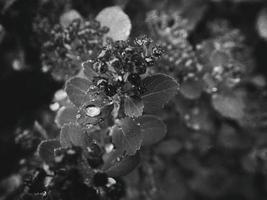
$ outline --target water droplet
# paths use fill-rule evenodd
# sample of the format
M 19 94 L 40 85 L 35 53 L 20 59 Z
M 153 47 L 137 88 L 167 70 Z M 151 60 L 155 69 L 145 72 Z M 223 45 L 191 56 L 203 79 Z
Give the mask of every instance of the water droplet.
M 74 155 L 76 153 L 73 149 L 69 149 L 67 152 L 68 155 Z
M 108 181 L 107 187 L 109 187 L 115 184 L 116 184 L 116 180 L 110 177 L 109 176 Z
M 109 153 L 114 149 L 114 145 L 112 144 L 107 144 L 106 146 L 105 144 L 105 149 L 107 153 Z
M 87 147 L 87 150 L 89 153 L 93 151 L 92 150 L 90 147 Z
M 86 128 L 89 129 L 93 127 L 93 125 L 89 123 L 87 125 L 86 123 Z
M 88 88 L 91 90 L 95 89 L 96 87 L 93 85 L 92 85 Z
M 85 109 L 86 111 L 86 115 L 90 117 L 95 117 L 99 115 L 100 115 L 101 111 L 100 107 L 97 107 L 93 105 L 88 105 L 88 107 L 87 105 Z
M 118 156 L 116 159 L 117 162 L 120 162 L 121 160 L 120 156 L 119 158 Z

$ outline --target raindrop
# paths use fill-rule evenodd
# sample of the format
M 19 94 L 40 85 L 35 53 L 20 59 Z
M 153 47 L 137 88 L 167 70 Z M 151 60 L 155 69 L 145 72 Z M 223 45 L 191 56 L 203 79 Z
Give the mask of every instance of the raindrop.
M 120 156 L 119 158 L 118 156 L 116 159 L 117 162 L 120 162 L 121 160 Z
M 107 187 L 109 187 L 115 184 L 116 184 L 116 180 L 110 177 L 109 176 L 108 181 Z
M 89 129 L 93 127 L 93 125 L 89 123 L 87 125 L 86 123 L 86 128 Z
M 88 105 L 88 107 L 87 105 L 85 109 L 86 111 L 86 115 L 90 117 L 95 117 L 99 115 L 100 115 L 101 111 L 100 107 L 97 107 L 93 105 Z
M 105 147 L 106 152 L 109 153 L 114 149 L 114 145 L 112 144 L 107 144 Z
M 90 153 L 91 152 L 93 152 L 91 148 L 89 147 L 87 147 L 87 151 Z

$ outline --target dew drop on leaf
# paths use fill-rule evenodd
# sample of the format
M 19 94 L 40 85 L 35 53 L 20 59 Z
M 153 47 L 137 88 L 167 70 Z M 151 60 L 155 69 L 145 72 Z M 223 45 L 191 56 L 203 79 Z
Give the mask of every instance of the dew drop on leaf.
M 93 105 L 88 105 L 88 107 L 87 105 L 85 109 L 86 111 L 86 115 L 90 117 L 95 117 L 99 115 L 100 115 L 101 111 L 100 107 L 97 107 Z

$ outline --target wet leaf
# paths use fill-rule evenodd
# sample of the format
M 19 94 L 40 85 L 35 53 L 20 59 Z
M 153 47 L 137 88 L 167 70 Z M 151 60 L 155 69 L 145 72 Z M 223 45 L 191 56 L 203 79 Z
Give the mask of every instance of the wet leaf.
M 151 145 L 156 143 L 163 139 L 167 132 L 167 128 L 163 121 L 155 116 L 150 115 L 146 115 L 141 117 L 136 120 L 137 123 L 140 123 L 141 131 L 141 132 L 143 136 L 143 140 L 142 145 Z
M 71 102 L 78 107 L 84 102 L 84 99 L 86 95 L 88 90 L 89 90 L 91 83 L 89 80 L 81 78 L 75 77 L 73 78 L 72 78 L 66 82 L 66 86 L 65 89 Z
M 39 144 L 37 152 L 38 152 L 38 154 L 42 160 L 49 164 L 50 162 L 51 164 L 54 160 L 54 150 L 61 147 L 59 146 L 61 146 L 59 141 L 55 139 L 51 139 L 53 140 L 47 140 L 43 141 Z
M 96 106 L 98 105 L 87 103 L 89 104 L 84 104 L 79 111 L 77 117 L 77 121 L 80 125 L 84 126 L 93 125 L 100 123 L 101 123 L 105 120 L 108 120 L 113 109 L 113 105 L 108 105 L 100 107 Z
M 127 175 L 129 173 L 137 167 L 140 162 L 140 157 L 138 153 L 133 156 L 128 156 L 124 158 L 120 161 L 115 160 L 114 164 L 109 168 L 106 170 L 104 171 L 106 172 L 108 176 L 113 177 L 118 177 Z
M 70 123 L 75 123 L 76 119 L 76 115 L 78 111 L 79 110 L 75 107 L 64 107 L 64 106 L 59 109 L 55 118 L 55 123 L 59 126 L 57 127 L 61 127 L 65 124 Z
M 129 118 L 124 118 L 117 125 L 112 128 L 112 134 L 111 132 L 112 137 L 112 141 L 117 151 L 124 152 L 128 155 L 133 155 L 137 152 L 136 151 L 140 149 L 142 142 L 143 139 L 140 127 L 131 119 Z
M 86 133 L 82 128 L 77 125 L 73 124 L 65 124 L 62 128 L 60 134 L 60 142 L 61 146 L 65 148 L 75 146 L 83 147 L 85 148 L 89 145 L 92 140 Z
M 116 41 L 117 40 L 127 40 L 130 34 L 132 25 L 128 15 L 126 15 L 120 7 L 116 6 L 111 6 L 113 7 L 108 7 L 104 9 L 96 16 L 96 20 L 100 22 L 102 26 L 105 26 L 109 28 L 109 32 L 106 35 L 106 37 L 109 37 Z
M 94 77 L 96 77 L 99 75 L 93 70 L 92 65 L 92 63 L 90 61 L 86 61 L 88 62 L 84 62 L 82 65 L 83 69 L 83 74 L 91 81 L 93 81 Z
M 137 117 L 141 116 L 143 112 L 144 106 L 142 99 L 135 98 L 126 96 L 124 103 L 124 111 L 127 116 L 132 117 Z
M 142 99 L 144 103 L 144 111 L 148 113 L 151 113 L 157 111 L 163 107 L 172 97 L 174 97 L 177 92 L 179 88 L 179 84 L 171 77 L 163 74 L 157 74 L 152 76 L 148 77 L 143 80 L 144 87 L 145 87 L 147 91 L 142 95 Z

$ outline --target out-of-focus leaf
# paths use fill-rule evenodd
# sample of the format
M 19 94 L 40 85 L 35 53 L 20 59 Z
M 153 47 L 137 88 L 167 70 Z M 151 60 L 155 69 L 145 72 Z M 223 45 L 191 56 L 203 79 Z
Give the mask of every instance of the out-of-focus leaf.
M 37 152 L 41 159 L 47 163 L 52 163 L 54 160 L 54 150 L 61 147 L 59 146 L 61 146 L 59 141 L 55 139 L 51 139 L 53 140 L 47 140 L 43 141 L 39 144 Z
M 226 53 L 227 52 L 222 51 L 218 50 L 220 51 L 215 51 L 211 54 L 209 58 L 210 62 L 210 64 L 213 66 L 211 67 L 222 66 L 226 63 L 229 63 L 230 58 L 229 57 Z
M 143 101 L 140 99 L 134 98 L 132 97 L 128 97 L 128 95 L 125 99 L 124 104 L 124 111 L 127 116 L 132 117 L 138 117 L 142 115 L 144 107 Z
M 156 152 L 159 154 L 164 155 L 173 155 L 179 152 L 182 148 L 182 144 L 176 140 L 172 139 L 170 139 L 165 141 L 164 141 L 159 144 L 156 148 Z
M 136 151 L 140 149 L 142 142 L 143 138 L 140 127 L 131 119 L 129 118 L 125 118 L 120 121 L 118 125 L 117 125 L 112 128 L 112 141 L 117 151 L 124 152 L 128 155 L 133 155 L 137 152 Z
M 65 124 L 70 123 L 75 123 L 76 119 L 76 117 L 78 110 L 76 107 L 64 107 L 64 106 L 59 109 L 55 118 L 55 123 L 59 126 L 57 127 L 61 127 Z
M 91 83 L 89 80 L 76 77 L 73 78 L 67 81 L 65 89 L 71 102 L 78 107 L 84 102 L 84 99 L 86 95 L 88 90 L 89 90 Z
M 60 22 L 61 26 L 66 27 L 70 25 L 73 20 L 78 19 L 82 19 L 82 17 L 76 10 L 72 9 L 73 10 L 70 10 L 64 13 L 60 16 Z
M 202 92 L 203 85 L 201 81 L 197 80 L 189 80 L 191 79 L 187 80 L 181 84 L 180 92 L 184 95 L 183 96 L 189 99 L 196 99 L 200 97 Z
M 65 124 L 62 128 L 60 134 L 60 142 L 61 146 L 65 148 L 75 146 L 83 147 L 87 147 L 91 142 L 92 140 L 86 133 L 82 128 L 77 125 L 73 124 Z
M 163 107 L 172 97 L 174 97 L 177 92 L 179 88 L 179 84 L 171 77 L 163 74 L 157 74 L 152 76 L 148 77 L 143 80 L 144 87 L 146 88 L 146 92 L 142 95 L 142 99 L 144 103 L 144 111 L 148 113 L 154 112 L 157 111 Z
M 193 31 L 197 25 L 201 20 L 207 9 L 207 4 L 203 3 L 203 1 L 196 1 L 192 0 L 194 1 L 181 1 L 184 5 L 180 7 L 181 11 L 180 10 L 181 14 L 184 18 L 188 20 L 188 22 L 186 28 L 189 32 Z
M 263 39 L 267 40 L 267 9 L 265 8 L 263 9 L 259 12 L 259 14 L 257 20 L 256 26 L 258 33 Z
M 214 109 L 222 115 L 222 116 L 233 119 L 238 120 L 242 119 L 244 117 L 245 113 L 244 114 L 245 104 L 243 99 L 240 95 L 236 95 L 232 94 L 233 95 L 224 94 L 226 95 L 220 94 L 216 95 L 215 94 L 212 98 L 212 102 Z
M 166 125 L 163 122 L 163 121 L 155 116 L 149 115 L 144 115 L 136 120 L 137 123 L 140 123 L 141 131 L 141 132 L 143 136 L 143 140 L 142 145 L 150 145 L 154 144 L 158 142 L 166 135 L 167 131 Z
M 117 161 L 117 159 L 114 164 L 109 168 L 106 170 L 104 171 L 106 172 L 108 176 L 113 177 L 118 177 L 127 175 L 129 173 L 137 167 L 140 161 L 140 157 L 138 153 L 132 156 L 128 156 L 124 158 L 121 161 Z
M 131 22 L 129 18 L 123 11 L 120 7 L 116 6 L 111 6 L 113 7 L 108 7 L 104 9 L 96 16 L 96 20 L 100 22 L 102 26 L 105 26 L 109 28 L 109 32 L 106 35 L 106 37 L 109 37 L 116 41 L 117 40 L 127 40 L 130 34 L 132 25 L 131 26 Z

